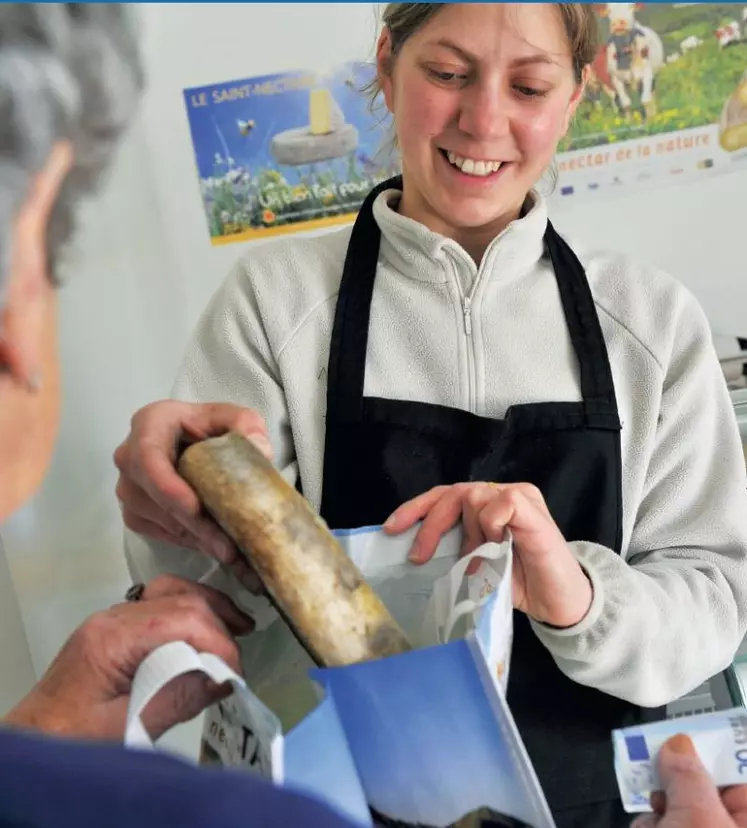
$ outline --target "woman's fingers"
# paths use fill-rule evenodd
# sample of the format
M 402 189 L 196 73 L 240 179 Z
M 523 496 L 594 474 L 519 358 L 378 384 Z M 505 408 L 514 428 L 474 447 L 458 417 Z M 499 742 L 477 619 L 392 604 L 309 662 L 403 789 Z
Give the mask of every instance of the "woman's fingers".
M 389 517 L 383 526 L 384 531 L 390 534 L 399 534 L 407 530 L 429 513 L 440 498 L 451 487 L 445 486 L 440 486 L 429 490 L 399 506 Z
M 427 513 L 417 533 L 409 554 L 409 559 L 413 564 L 424 564 L 432 558 L 443 535 L 457 524 L 462 514 L 462 494 L 455 486 L 443 493 Z
M 477 484 L 468 491 L 465 497 L 462 513 L 463 535 L 463 541 L 461 549 L 461 558 L 470 554 L 476 549 L 487 541 L 503 542 L 502 532 L 500 537 L 486 534 L 483 527 L 482 514 L 496 495 L 496 487 L 490 484 Z M 476 557 L 469 565 L 466 571 L 467 575 L 475 575 L 482 563 L 482 559 Z
M 410 552 L 410 561 L 421 565 L 431 559 L 444 534 L 462 520 L 464 536 L 461 552 L 462 556 L 470 553 L 487 541 L 500 542 L 504 541 L 506 528 L 515 528 L 532 533 L 544 531 L 548 515 L 541 493 L 531 484 L 505 484 L 476 482 L 436 487 L 408 501 L 394 511 L 382 528 L 389 534 L 399 534 L 409 529 L 418 522 L 423 521 Z M 481 564 L 477 559 L 468 567 L 468 574 L 474 574 Z

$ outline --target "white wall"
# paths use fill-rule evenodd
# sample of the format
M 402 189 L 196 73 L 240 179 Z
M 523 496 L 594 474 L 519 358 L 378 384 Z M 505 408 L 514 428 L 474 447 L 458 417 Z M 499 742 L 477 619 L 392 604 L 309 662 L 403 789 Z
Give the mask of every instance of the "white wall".
M 2 656 L 2 681 L 0 681 L 0 716 L 12 708 L 23 697 L 34 680 L 34 672 L 22 617 L 15 587 L 4 550 L 3 544 L 0 539 L 0 652 Z
M 747 170 L 732 174 L 709 178 L 693 183 L 616 195 L 592 204 L 577 204 L 558 198 L 552 199 L 551 214 L 559 229 L 590 240 L 596 245 L 624 250 L 669 272 L 688 286 L 704 307 L 715 333 L 747 336 L 747 256 L 745 252 L 745 235 L 747 231 Z
M 143 115 L 148 125 L 148 141 L 157 175 L 154 181 L 164 219 L 166 236 L 189 294 L 189 316 L 194 321 L 219 281 L 228 272 L 244 245 L 232 244 L 212 248 L 209 243 L 182 92 L 184 88 L 309 67 L 323 69 L 350 60 L 372 60 L 377 30 L 377 5 L 366 3 L 315 4 L 194 4 L 177 7 L 159 3 L 142 6 L 148 30 L 149 80 L 150 88 Z
M 150 88 L 140 118 L 126 144 L 103 199 L 89 212 L 72 266 L 75 278 L 62 294 L 62 341 L 66 389 L 59 445 L 49 479 L 37 499 L 2 530 L 24 618 L 35 671 L 42 671 L 71 630 L 91 611 L 119 600 L 128 582 L 122 558 L 120 517 L 114 496 L 115 474 L 110 455 L 125 433 L 131 413 L 141 404 L 167 394 L 190 326 L 245 245 L 209 246 L 181 91 L 184 87 L 371 57 L 376 25 L 374 4 L 148 4 L 141 7 Z M 747 276 L 744 251 L 746 173 L 679 187 L 618 196 L 592 205 L 560 205 L 552 211 L 560 227 L 650 259 L 680 277 L 700 298 L 717 330 L 747 334 Z

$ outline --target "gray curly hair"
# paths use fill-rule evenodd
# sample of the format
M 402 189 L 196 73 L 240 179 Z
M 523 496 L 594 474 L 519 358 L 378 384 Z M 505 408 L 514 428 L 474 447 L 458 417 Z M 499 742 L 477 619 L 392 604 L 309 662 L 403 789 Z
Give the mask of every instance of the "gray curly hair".
M 9 275 L 11 234 L 17 212 L 26 200 L 34 175 L 44 166 L 55 143 L 62 138 L 72 143 L 74 160 L 50 218 L 48 234 L 48 258 L 51 278 L 56 279 L 55 266 L 60 249 L 73 232 L 75 210 L 82 196 L 92 192 L 111 160 L 120 136 L 131 120 L 143 85 L 143 73 L 140 61 L 135 22 L 127 6 L 116 4 L 0 4 L 0 307 Z

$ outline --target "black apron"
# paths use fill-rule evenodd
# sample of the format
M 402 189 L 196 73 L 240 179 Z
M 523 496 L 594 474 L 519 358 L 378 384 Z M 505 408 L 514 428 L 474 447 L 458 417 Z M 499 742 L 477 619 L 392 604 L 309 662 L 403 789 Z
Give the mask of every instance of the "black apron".
M 325 446 L 321 514 L 331 528 L 351 528 L 382 523 L 401 503 L 435 486 L 468 481 L 529 482 L 541 489 L 552 515 L 568 541 L 592 541 L 621 552 L 622 516 L 620 424 L 607 350 L 585 273 L 574 253 L 548 222 L 544 242 L 555 272 L 566 321 L 580 371 L 582 402 L 544 402 L 512 406 L 501 421 L 445 406 L 363 396 L 369 321 L 381 236 L 371 208 L 376 197 L 385 189 L 401 189 L 401 179 L 393 179 L 374 188 L 363 204 L 352 231 L 337 304 L 329 356 Z M 663 711 L 645 710 L 569 680 L 559 669 L 532 630 L 524 613 L 514 612 L 515 629 L 508 694 L 511 709 L 559 828 L 627 828 L 631 819 L 622 809 L 613 769 L 611 729 L 663 717 Z

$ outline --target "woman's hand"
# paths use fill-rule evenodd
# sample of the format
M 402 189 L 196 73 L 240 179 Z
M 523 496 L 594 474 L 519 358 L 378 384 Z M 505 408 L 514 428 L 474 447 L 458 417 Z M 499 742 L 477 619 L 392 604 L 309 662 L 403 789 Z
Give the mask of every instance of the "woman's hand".
M 551 516 L 539 489 L 529 484 L 464 483 L 435 488 L 404 504 L 395 511 L 383 527 L 388 533 L 398 534 L 408 529 L 419 520 L 423 520 L 410 553 L 410 561 L 421 565 L 431 559 L 442 536 L 462 519 L 464 540 L 461 552 L 465 556 L 487 541 L 502 542 L 507 528 L 512 533 L 514 545 L 513 580 L 513 605 L 536 620 L 557 627 L 570 627 L 581 621 L 589 610 L 593 596 L 591 583 L 574 556 Z M 468 571 L 473 574 L 480 564 L 476 560 Z
M 235 671 L 240 672 L 239 653 L 234 636 L 248 634 L 254 623 L 225 595 L 209 587 L 163 574 L 147 585 L 140 602 L 120 604 L 91 616 L 72 634 L 43 677 L 30 692 L 6 717 L 5 724 L 69 737 L 119 740 L 123 737 L 132 683 L 139 665 L 151 652 L 167 642 L 185 641 L 199 651 L 212 653 L 222 659 Z M 192 719 L 208 706 L 226 696 L 231 686 L 218 686 L 202 674 L 188 673 L 167 684 L 145 708 L 142 719 L 152 738 L 156 739 L 176 724 Z
M 662 748 L 659 755 L 659 774 L 665 791 L 652 795 L 652 805 L 655 813 L 639 817 L 630 828 L 747 828 L 747 785 L 735 786 L 719 792 L 697 756 L 691 740 L 685 736 L 680 735 L 672 738 Z
M 259 581 L 231 540 L 204 511 L 196 494 L 176 470 L 177 451 L 180 444 L 237 431 L 249 439 L 270 459 L 272 452 L 263 418 L 255 411 L 229 404 L 195 404 L 170 400 L 152 403 L 138 411 L 132 418 L 130 434 L 115 452 L 114 461 L 120 472 L 116 492 L 121 505 L 124 523 L 133 531 L 156 540 L 200 551 L 230 567 L 242 583 L 253 591 L 262 591 Z

